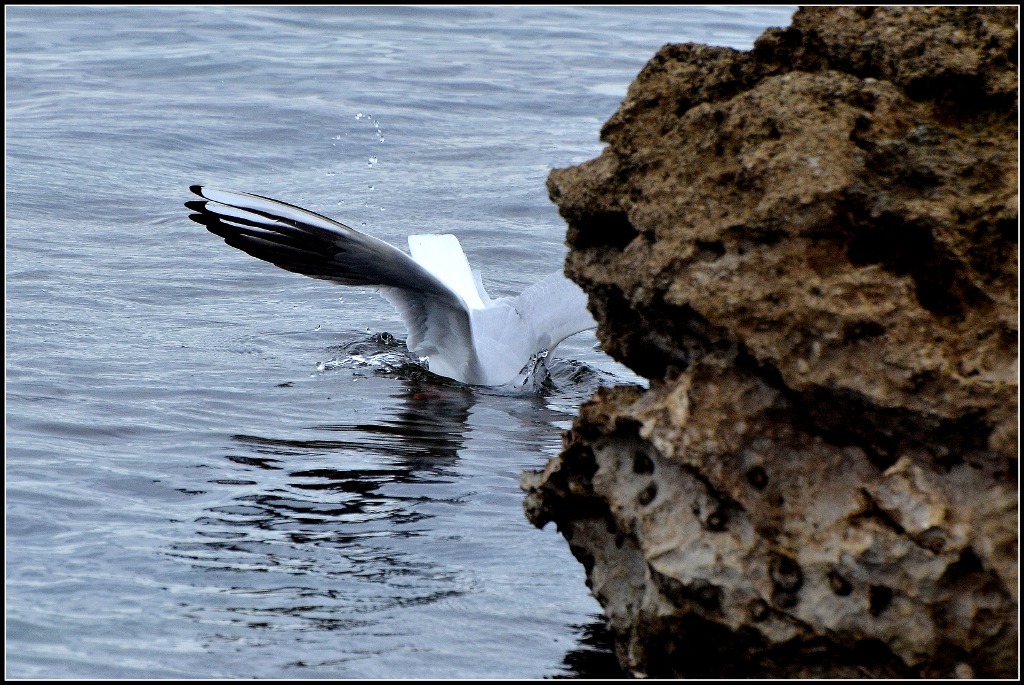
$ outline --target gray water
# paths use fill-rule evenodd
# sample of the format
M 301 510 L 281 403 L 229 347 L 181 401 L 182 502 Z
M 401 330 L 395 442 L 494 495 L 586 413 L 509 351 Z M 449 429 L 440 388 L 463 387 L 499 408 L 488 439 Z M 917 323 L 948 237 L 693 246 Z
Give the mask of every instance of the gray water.
M 554 455 L 576 409 L 598 386 L 638 380 L 596 348 L 593 333 L 564 343 L 546 389 L 529 396 L 465 386 L 430 376 L 403 354 L 401 320 L 378 295 L 284 272 L 237 252 L 186 218 L 189 183 L 265 194 L 329 215 L 401 247 L 409 233 L 455 232 L 493 296 L 513 294 L 563 263 L 565 227 L 543 186 L 549 169 L 582 162 L 600 153 L 598 133 L 647 59 L 664 43 L 694 41 L 747 49 L 765 27 L 787 25 L 793 8 L 323 7 L 7 7 L 6 12 L 6 676 L 20 678 L 304 677 L 596 677 L 616 675 L 597 602 L 587 593 L 582 568 L 554 529 L 536 530 L 523 517 L 518 477 Z

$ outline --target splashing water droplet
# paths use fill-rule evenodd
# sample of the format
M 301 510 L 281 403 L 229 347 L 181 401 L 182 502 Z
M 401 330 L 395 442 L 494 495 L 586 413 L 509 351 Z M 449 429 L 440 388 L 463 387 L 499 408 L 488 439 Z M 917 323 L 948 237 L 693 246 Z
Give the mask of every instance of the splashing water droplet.
M 372 167 L 377 164 L 378 160 L 378 156 L 370 156 L 368 160 L 368 167 Z

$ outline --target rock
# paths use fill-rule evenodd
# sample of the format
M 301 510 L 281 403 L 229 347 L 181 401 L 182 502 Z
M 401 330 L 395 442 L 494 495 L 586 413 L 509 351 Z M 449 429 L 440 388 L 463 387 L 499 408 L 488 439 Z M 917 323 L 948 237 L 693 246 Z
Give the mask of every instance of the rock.
M 603 348 L 652 382 L 648 391 L 631 387 L 602 390 L 582 408 L 560 454 L 540 473 L 524 474 L 527 514 L 537 526 L 555 520 L 605 609 L 623 667 L 638 675 L 700 677 L 1009 677 L 1017 673 L 1017 414 L 1018 302 L 1017 21 L 1015 8 L 814 8 L 798 10 L 789 29 L 769 29 L 749 52 L 690 44 L 665 46 L 645 67 L 601 135 L 608 146 L 598 159 L 550 174 L 548 191 L 569 225 L 566 273 L 588 292 Z

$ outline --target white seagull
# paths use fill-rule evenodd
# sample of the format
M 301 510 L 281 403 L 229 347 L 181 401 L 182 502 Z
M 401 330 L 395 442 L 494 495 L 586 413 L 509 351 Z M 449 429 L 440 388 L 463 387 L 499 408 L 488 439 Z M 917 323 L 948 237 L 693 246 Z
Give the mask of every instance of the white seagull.
M 597 325 L 587 309 L 587 295 L 560 272 L 550 274 L 515 297 L 491 299 L 483 287 L 480 274 L 472 269 L 455 235 L 411 235 L 408 239 L 411 257 L 390 244 L 360 232 L 324 216 L 260 195 L 223 191 L 195 185 L 189 189 L 203 199 L 184 203 L 193 213 L 189 217 L 240 250 L 289 271 L 345 285 L 375 286 L 397 310 L 408 330 L 407 347 L 415 355 L 427 358 L 430 371 L 468 384 L 494 386 L 535 384 L 538 370 L 544 371 L 544 360 L 563 339 Z

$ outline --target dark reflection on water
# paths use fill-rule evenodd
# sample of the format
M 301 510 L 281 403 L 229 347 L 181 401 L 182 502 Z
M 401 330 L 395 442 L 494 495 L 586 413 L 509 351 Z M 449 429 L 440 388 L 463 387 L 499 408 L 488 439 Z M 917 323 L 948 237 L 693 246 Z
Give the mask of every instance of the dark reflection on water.
M 239 587 L 229 580 L 221 588 L 228 600 L 196 611 L 199 621 L 220 622 L 210 612 L 231 616 L 228 622 L 253 627 L 314 631 L 364 629 L 375 622 L 371 615 L 406 606 L 435 602 L 462 594 L 454 572 L 430 564 L 429 557 L 402 551 L 388 541 L 420 535 L 417 525 L 432 516 L 421 506 L 425 500 L 458 506 L 460 499 L 420 488 L 400 493 L 401 486 L 451 483 L 450 470 L 462 445 L 473 394 L 469 389 L 438 389 L 424 381 L 405 381 L 399 395 L 400 411 L 376 423 L 313 426 L 307 429 L 321 435 L 338 434 L 338 438 L 299 439 L 237 434 L 232 439 L 249 453 L 227 455 L 228 462 L 242 466 L 255 479 L 260 471 L 275 476 L 264 480 L 233 479 L 235 485 L 252 484 L 230 502 L 209 508 L 197 521 L 196 540 L 175 545 L 173 554 L 211 573 L 233 572 L 250 587 Z M 360 462 L 360 467 L 338 468 L 330 464 Z M 370 454 L 374 460 L 352 458 Z
M 604 620 L 584 625 L 572 626 L 578 637 L 580 645 L 566 654 L 563 662 L 567 670 L 556 678 L 603 679 L 625 679 L 627 675 L 620 666 L 613 650 L 613 638 Z
M 379 420 L 313 425 L 303 429 L 309 436 L 279 437 L 249 433 L 231 436 L 236 449 L 226 456 L 226 474 L 210 481 L 241 491 L 198 516 L 193 540 L 173 544 L 172 555 L 204 571 L 203 579 L 216 599 L 189 611 L 194 620 L 208 627 L 210 641 L 252 641 L 250 631 L 346 632 L 346 644 L 337 660 L 313 665 L 301 660 L 291 665 L 318 676 L 358 654 L 386 654 L 388 647 L 381 634 L 397 635 L 395 613 L 409 607 L 463 601 L 467 583 L 456 563 L 449 567 L 444 552 L 425 553 L 420 538 L 433 542 L 441 526 L 431 521 L 441 509 L 464 506 L 468 483 L 458 469 L 461 452 L 466 449 L 472 411 L 477 402 L 497 402 L 519 450 L 551 448 L 554 421 L 565 421 L 566 415 L 547 406 L 552 397 L 569 389 L 565 402 L 578 403 L 573 394 L 593 391 L 601 376 L 578 365 L 560 364 L 543 393 L 510 398 L 501 392 L 469 387 L 433 376 L 416 365 L 390 366 L 381 372 L 395 381 L 392 407 L 378 413 Z M 565 656 L 563 677 L 620 677 L 603 624 L 565 627 L 577 640 L 577 646 Z M 499 444 L 503 438 L 482 436 Z M 522 515 L 514 508 L 508 517 Z

